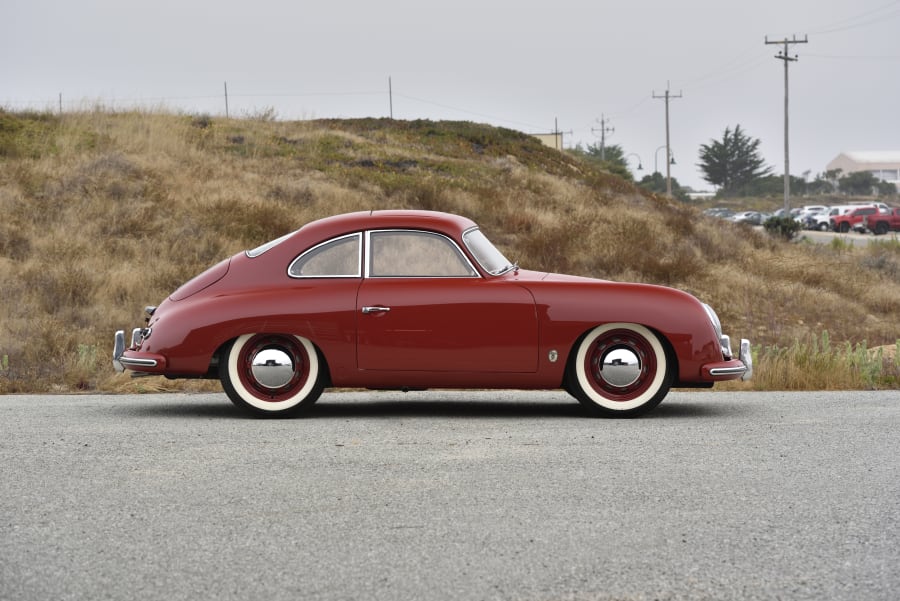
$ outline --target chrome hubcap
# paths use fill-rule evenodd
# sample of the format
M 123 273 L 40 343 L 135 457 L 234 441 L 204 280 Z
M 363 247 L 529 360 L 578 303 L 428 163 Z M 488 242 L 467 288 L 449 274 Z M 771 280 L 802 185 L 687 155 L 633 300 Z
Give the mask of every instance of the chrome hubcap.
M 611 386 L 621 388 L 627 388 L 636 382 L 640 377 L 642 368 L 640 358 L 637 353 L 628 348 L 616 348 L 604 354 L 600 367 L 600 374 L 603 380 Z
M 262 350 L 255 355 L 251 362 L 251 373 L 256 382 L 261 386 L 273 390 L 281 388 L 290 383 L 294 375 L 294 363 L 291 355 L 281 349 L 273 348 L 268 348 Z

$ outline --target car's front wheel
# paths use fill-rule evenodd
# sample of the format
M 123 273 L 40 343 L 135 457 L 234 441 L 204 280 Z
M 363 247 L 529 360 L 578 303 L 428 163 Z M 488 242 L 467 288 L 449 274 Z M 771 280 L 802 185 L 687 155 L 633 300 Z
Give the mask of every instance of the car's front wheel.
M 261 416 L 276 417 L 294 415 L 316 402 L 323 389 L 324 381 L 322 365 L 315 347 L 308 339 L 297 336 L 278 334 L 247 334 L 237 338 L 225 350 L 220 360 L 219 371 L 220 380 L 227 395 L 234 404 Z
M 632 417 L 642 414 L 658 405 L 667 394 L 671 386 L 674 368 L 659 337 L 646 327 L 638 324 L 624 323 L 610 323 L 596 327 L 585 335 L 577 345 L 568 366 L 566 387 L 592 415 L 618 417 Z

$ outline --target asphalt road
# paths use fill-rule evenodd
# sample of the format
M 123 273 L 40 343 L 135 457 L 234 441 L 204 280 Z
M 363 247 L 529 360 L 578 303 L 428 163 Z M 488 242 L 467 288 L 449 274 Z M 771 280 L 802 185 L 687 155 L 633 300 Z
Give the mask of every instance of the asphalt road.
M 856 247 L 866 247 L 871 241 L 882 242 L 889 242 L 892 240 L 897 240 L 897 233 L 891 233 L 884 235 L 876 236 L 872 234 L 862 234 L 853 232 L 843 233 L 838 233 L 829 231 L 824 232 L 813 230 L 802 230 L 799 234 L 800 237 L 805 236 L 813 242 L 824 244 L 830 244 L 836 238 L 849 245 Z
M 652 415 L 636 420 L 590 419 L 563 393 L 434 392 L 325 394 L 308 418 L 276 421 L 246 418 L 221 395 L 69 396 L 0 396 L 0 599 L 11 601 L 85 599 L 199 600 L 436 599 L 620 600 L 719 599 L 897 599 L 900 588 L 900 400 L 899 392 L 764 393 L 674 392 Z

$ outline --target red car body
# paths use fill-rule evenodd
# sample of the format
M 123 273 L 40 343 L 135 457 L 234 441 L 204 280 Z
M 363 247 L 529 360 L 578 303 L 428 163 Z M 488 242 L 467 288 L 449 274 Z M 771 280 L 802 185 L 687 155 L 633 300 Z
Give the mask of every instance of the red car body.
M 182 286 L 155 308 L 150 307 L 147 327 L 134 329 L 130 348 L 124 348 L 124 331 L 117 332 L 114 365 L 148 376 L 220 378 L 232 402 L 261 415 L 294 414 L 314 402 L 324 387 L 385 389 L 470 388 L 567 389 L 594 414 L 632 416 L 658 405 L 670 387 L 708 387 L 717 381 L 749 377 L 752 370 L 748 341 L 742 339 L 740 355 L 734 356 L 713 310 L 685 292 L 660 286 L 625 283 L 524 270 L 507 262 L 468 218 L 427 211 L 374 211 L 342 215 L 315 221 L 272 243 L 227 259 Z

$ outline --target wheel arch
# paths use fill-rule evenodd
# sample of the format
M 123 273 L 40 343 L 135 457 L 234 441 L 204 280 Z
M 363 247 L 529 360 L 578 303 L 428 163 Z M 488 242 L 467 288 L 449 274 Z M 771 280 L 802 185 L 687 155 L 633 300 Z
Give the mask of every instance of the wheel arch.
M 636 322 L 627 322 L 645 327 L 653 333 L 659 340 L 664 350 L 667 360 L 672 367 L 672 373 L 673 385 L 679 381 L 680 366 L 678 356 L 672 343 L 666 335 L 657 328 L 646 323 Z M 567 385 L 570 374 L 574 374 L 574 366 L 577 359 L 577 350 L 587 336 L 596 328 L 611 323 L 617 323 L 614 321 L 608 321 L 595 323 L 582 332 L 573 342 L 569 348 L 565 368 L 563 374 L 563 388 L 567 389 Z

